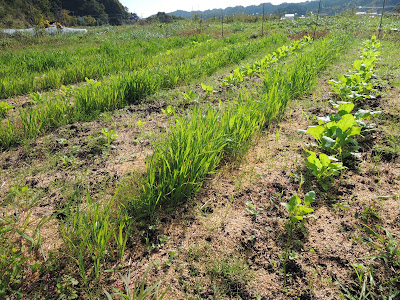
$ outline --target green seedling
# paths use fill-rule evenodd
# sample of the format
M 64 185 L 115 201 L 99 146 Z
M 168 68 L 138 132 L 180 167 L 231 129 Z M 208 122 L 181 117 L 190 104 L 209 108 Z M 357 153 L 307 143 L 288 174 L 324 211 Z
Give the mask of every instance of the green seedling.
M 38 93 L 31 93 L 30 96 L 32 103 L 35 104 L 35 105 L 40 103 L 43 102 L 44 98 L 42 94 Z
M 312 170 L 312 174 L 316 177 L 318 181 L 321 185 L 324 190 L 327 191 L 334 180 L 334 176 L 337 176 L 341 170 L 346 168 L 342 163 L 338 161 L 335 157 L 326 155 L 327 154 L 322 153 L 317 157 L 316 153 L 312 151 L 305 149 L 308 154 L 310 154 L 307 158 L 306 165 Z
M 159 281 L 154 284 L 150 286 L 146 286 L 146 279 L 147 275 L 151 268 L 151 263 L 146 270 L 140 282 L 136 282 L 134 286 L 133 290 L 131 290 L 131 271 L 126 275 L 119 274 L 124 284 L 124 291 L 119 290 L 113 287 L 114 294 L 111 294 L 104 289 L 103 290 L 108 300 L 118 299 L 135 300 L 142 300 L 147 299 L 162 300 L 168 291 L 168 288 L 160 294 L 160 285 L 161 281 Z
M 72 166 L 72 165 L 74 161 L 74 157 L 69 157 L 66 155 L 64 155 L 60 157 L 60 159 L 62 163 L 63 167 L 67 167 Z
M 64 85 L 62 85 L 60 89 L 61 89 L 61 90 L 67 98 L 68 97 L 69 97 L 73 95 L 74 87 L 72 86 L 67 87 Z
M 185 100 L 189 101 L 193 101 L 198 100 L 199 96 L 195 91 L 191 90 L 190 89 L 187 93 L 183 93 L 183 96 Z
M 4 118 L 9 110 L 13 109 L 14 107 L 13 105 L 9 105 L 7 102 L 3 101 L 1 102 L 0 103 L 0 118 Z
M 165 115 L 170 116 L 174 114 L 175 114 L 175 109 L 170 105 L 168 105 L 166 109 L 161 108 L 161 110 Z
M 251 215 L 256 217 L 257 216 L 263 211 L 263 208 L 258 207 L 251 201 L 247 201 L 246 203 L 247 209 L 246 207 L 246 212 L 247 212 Z
M 201 82 L 201 86 L 204 91 L 205 91 L 206 95 L 210 95 L 213 91 L 213 87 L 211 86 L 206 85 L 202 83 Z
M 305 196 L 304 201 L 304 205 L 301 204 L 302 202 L 300 198 L 296 194 L 291 197 L 289 203 L 280 203 L 285 207 L 289 214 L 289 218 L 286 223 L 285 227 L 287 231 L 287 239 L 285 248 L 284 259 L 284 286 L 286 286 L 287 275 L 287 271 L 286 267 L 290 252 L 290 248 L 291 236 L 294 229 L 299 225 L 303 227 L 304 226 L 302 222 L 307 218 L 313 217 L 315 216 L 311 214 L 315 211 L 309 207 L 311 203 L 315 200 L 315 192 L 310 190 Z
M 143 127 L 147 122 L 140 120 L 137 121 L 137 127 L 138 125 L 139 129 Z
M 222 82 L 221 86 L 228 86 L 226 85 L 232 86 L 236 86 L 240 84 L 244 80 L 242 72 L 238 67 L 237 69 L 235 69 L 233 74 L 230 74 L 223 79 Z
M 288 223 L 291 227 L 292 226 L 298 223 L 296 222 L 302 221 L 306 218 L 312 217 L 311 213 L 315 211 L 313 209 L 308 207 L 315 199 L 315 192 L 313 191 L 309 191 L 305 196 L 304 201 L 304 205 L 301 205 L 302 201 L 301 200 L 296 194 L 290 199 L 289 203 L 281 203 L 287 210 L 289 214 L 289 218 Z
M 103 128 L 101 132 L 106 138 L 107 140 L 107 146 L 110 146 L 112 142 L 116 139 L 118 135 L 117 135 L 115 130 L 110 130 L 107 128 Z

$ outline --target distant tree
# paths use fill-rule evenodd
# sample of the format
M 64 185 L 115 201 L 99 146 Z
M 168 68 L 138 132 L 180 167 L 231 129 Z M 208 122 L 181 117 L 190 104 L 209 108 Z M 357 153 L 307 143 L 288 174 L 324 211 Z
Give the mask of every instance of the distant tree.
M 400 4 L 399 4 L 394 8 L 394 12 L 399 13 L 400 13 Z
M 130 20 L 135 22 L 139 21 L 140 18 L 139 17 L 136 13 L 131 13 L 130 16 Z
M 123 20 L 127 20 L 129 15 L 124 6 L 117 0 L 99 0 L 97 1 L 103 5 L 108 16 L 109 16 L 110 24 L 115 25 L 121 25 L 123 21 Z
M 168 15 L 164 12 L 158 12 L 156 16 L 156 18 L 157 18 L 159 22 L 166 23 L 168 23 L 172 21 L 172 20 L 171 16 Z

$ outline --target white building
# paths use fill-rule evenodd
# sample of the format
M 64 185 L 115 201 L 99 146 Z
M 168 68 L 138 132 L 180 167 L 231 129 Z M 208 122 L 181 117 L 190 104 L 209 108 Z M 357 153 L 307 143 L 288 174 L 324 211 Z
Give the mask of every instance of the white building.
M 293 14 L 285 14 L 285 16 L 281 17 L 281 20 L 290 19 L 294 19 L 297 14 L 297 13 Z

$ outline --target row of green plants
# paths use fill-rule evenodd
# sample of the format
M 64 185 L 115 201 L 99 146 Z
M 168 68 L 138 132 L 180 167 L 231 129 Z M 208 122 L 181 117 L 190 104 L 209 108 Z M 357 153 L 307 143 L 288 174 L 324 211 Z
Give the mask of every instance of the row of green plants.
M 284 45 L 280 47 L 275 51 L 271 54 L 266 55 L 264 58 L 252 64 L 248 64 L 245 66 L 235 69 L 232 73 L 228 75 L 224 78 L 222 80 L 221 86 L 234 86 L 238 85 L 243 81 L 246 76 L 250 77 L 257 76 L 261 76 L 261 74 L 265 72 L 270 65 L 288 56 L 293 52 L 301 49 L 312 42 L 311 36 L 306 36 L 299 40 L 295 40 L 292 44 L 288 45 Z
M 24 49 L 16 53 L 8 51 L 0 55 L 0 98 L 5 98 L 26 93 L 49 89 L 83 81 L 85 77 L 92 78 L 99 78 L 120 72 L 135 71 L 145 68 L 150 68 L 172 64 L 176 62 L 200 57 L 223 47 L 229 47 L 241 42 L 245 42 L 245 37 L 238 34 L 225 39 L 214 39 L 209 35 L 203 34 L 190 37 L 177 37 L 169 39 L 135 40 L 123 43 L 116 41 L 104 41 L 98 46 L 91 45 L 82 49 L 42 51 Z
M 358 100 L 375 98 L 376 91 L 372 82 L 376 77 L 373 70 L 376 64 L 377 59 L 380 54 L 379 49 L 381 44 L 374 34 L 371 39 L 365 42 L 365 46 L 361 53 L 361 60 L 355 60 L 353 64 L 353 68 L 348 70 L 346 73 L 337 80 L 331 80 L 330 83 L 336 95 L 344 101 L 348 101 L 357 102 Z
M 301 132 L 310 134 L 314 137 L 321 152 L 318 157 L 314 151 L 304 149 L 309 154 L 305 163 L 324 191 L 328 191 L 337 176 L 341 174 L 346 167 L 347 158 L 353 156 L 360 157 L 356 151 L 360 148 L 355 138 L 368 134 L 373 128 L 375 124 L 368 124 L 364 121 L 379 112 L 362 109 L 352 113 L 359 100 L 375 98 L 375 94 L 371 94 L 373 84 L 371 75 L 379 54 L 380 43 L 374 35 L 370 40 L 366 41 L 360 60 L 355 61 L 352 69 L 343 76 L 340 81 L 331 81 L 335 92 L 335 96 L 341 99 L 354 102 L 339 101 L 335 102 L 330 99 L 330 102 L 337 111 L 325 117 L 316 117 L 318 125 L 309 127 L 306 131 L 301 129 Z M 399 244 L 388 230 L 381 226 L 361 223 L 360 229 L 368 235 L 360 238 L 378 252 L 362 259 L 370 259 L 370 266 L 366 267 L 361 263 L 352 264 L 356 277 L 355 284 L 345 287 L 342 283 L 338 283 L 347 299 L 374 299 L 378 296 L 394 300 L 400 293 L 394 286 L 399 282 L 400 258 Z M 296 228 L 304 228 L 303 221 L 307 218 L 314 217 L 313 210 L 310 206 L 315 199 L 315 192 L 311 191 L 304 196 L 304 204 L 296 194 L 291 198 L 289 203 L 282 203 L 289 213 L 289 218 L 285 226 L 288 233 L 284 255 L 284 263 L 285 285 L 286 287 L 286 266 L 288 259 L 292 256 L 290 251 L 291 237 Z M 383 262 L 388 273 L 385 277 L 387 281 L 378 285 L 374 278 L 373 264 L 379 261 Z
M 246 147 L 257 129 L 261 128 L 277 118 L 283 113 L 289 100 L 305 93 L 314 84 L 318 74 L 323 69 L 340 53 L 349 40 L 347 36 L 331 37 L 315 42 L 313 47 L 298 56 L 297 60 L 287 65 L 277 66 L 265 74 L 261 99 L 253 99 L 242 92 L 238 99 L 224 106 L 221 103 L 218 109 L 210 106 L 204 110 L 195 107 L 190 116 L 175 116 L 175 122 L 169 127 L 169 138 L 156 144 L 152 156 L 147 159 L 147 174 L 142 187 L 144 192 L 136 199 L 132 200 L 132 207 L 135 215 L 143 215 L 152 216 L 161 205 L 178 205 L 186 200 L 198 190 L 207 176 L 215 171 L 222 159 L 234 159 L 247 151 Z
M 90 120 L 98 116 L 100 112 L 109 111 L 129 105 L 138 103 L 147 95 L 153 94 L 162 89 L 172 88 L 180 84 L 188 83 L 202 76 L 209 76 L 222 67 L 239 62 L 247 57 L 266 49 L 270 50 L 288 40 L 286 36 L 278 34 L 267 37 L 259 41 L 244 43 L 239 43 L 229 47 L 225 47 L 209 54 L 202 58 L 176 62 L 175 64 L 143 69 L 135 72 L 112 76 L 105 81 L 96 81 L 92 79 L 86 79 L 86 83 L 77 88 L 63 86 L 60 94 L 54 96 L 50 95 L 43 95 L 35 93 L 31 94 L 31 101 L 33 105 L 26 108 L 18 108 L 18 118 L 12 117 L 6 119 L 1 123 L 0 144 L 2 148 L 8 148 L 24 139 L 36 137 L 52 128 L 82 120 Z
M 344 164 L 345 159 L 351 156 L 358 156 L 360 155 L 356 152 L 359 148 L 356 137 L 361 135 L 362 131 L 366 132 L 373 129 L 371 125 L 367 125 L 364 121 L 376 113 L 369 110 L 364 110 L 360 109 L 356 113 L 352 113 L 355 107 L 353 102 L 338 101 L 337 103 L 330 99 L 330 102 L 337 111 L 324 117 L 315 117 L 319 125 L 309 126 L 307 130 L 298 130 L 300 133 L 309 134 L 314 137 L 317 144 L 311 144 L 317 147 L 322 151 L 319 155 L 312 150 L 304 149 L 308 155 L 306 161 L 306 165 L 318 182 L 324 191 L 328 191 L 337 176 L 342 174 L 342 171 L 346 168 Z M 285 225 L 287 232 L 287 238 L 285 248 L 283 255 L 284 277 L 284 285 L 286 288 L 287 274 L 287 264 L 289 259 L 293 259 L 294 255 L 290 251 L 293 233 L 297 229 L 305 230 L 304 224 L 304 220 L 311 217 L 316 217 L 313 215 L 314 209 L 309 206 L 315 201 L 316 193 L 310 190 L 305 196 L 303 202 L 297 194 L 292 197 L 288 203 L 280 203 L 285 207 L 288 212 L 289 216 Z M 348 79 L 347 83 L 353 82 L 349 77 L 356 76 L 363 79 L 358 85 L 365 85 L 369 83 L 370 76 L 364 76 L 355 69 L 345 75 L 340 82 L 333 82 L 333 87 L 338 98 L 344 97 L 348 100 L 353 98 L 354 85 L 345 85 L 344 78 Z M 366 46 L 362 52 L 362 57 L 363 61 L 357 61 L 352 65 L 357 66 L 363 65 L 364 61 L 368 62 L 372 61 L 367 53 L 373 53 L 374 61 L 377 59 L 377 50 L 381 44 L 373 36 L 372 39 L 366 42 Z M 369 65 L 368 72 L 372 73 L 372 65 Z M 304 184 L 302 179 L 299 189 Z M 340 83 L 341 89 L 337 88 Z
M 319 180 L 323 185 L 324 189 L 328 190 L 328 185 L 322 182 L 328 178 L 330 178 L 340 170 L 344 168 L 343 164 L 345 160 L 351 156 L 361 156 L 356 152 L 360 149 L 356 137 L 371 132 L 374 128 L 375 124 L 369 124 L 364 121 L 371 119 L 371 116 L 381 112 L 372 110 L 358 109 L 355 113 L 356 101 L 360 99 L 376 97 L 370 94 L 373 84 L 371 81 L 375 62 L 379 53 L 380 42 L 374 36 L 366 42 L 362 53 L 361 60 L 356 60 L 353 65 L 355 68 L 351 70 L 338 81 L 330 81 L 337 97 L 340 100 L 354 100 L 350 102 L 329 100 L 331 104 L 336 111 L 324 117 L 316 117 L 318 125 L 311 126 L 306 130 L 298 130 L 302 133 L 309 134 L 316 139 L 318 147 L 326 153 L 320 153 L 319 160 L 314 152 L 308 151 L 310 155 L 308 159 L 308 164 L 313 170 Z M 361 91 L 361 86 L 369 90 L 368 95 Z

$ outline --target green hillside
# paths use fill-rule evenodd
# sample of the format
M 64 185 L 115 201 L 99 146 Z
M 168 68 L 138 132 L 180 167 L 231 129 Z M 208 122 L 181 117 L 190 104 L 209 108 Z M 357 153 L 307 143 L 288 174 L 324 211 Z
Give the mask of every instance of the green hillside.
M 22 28 L 38 24 L 41 18 L 51 21 L 58 21 L 66 25 L 95 25 L 108 23 L 114 25 L 118 25 L 128 18 L 129 15 L 126 8 L 117 0 L 16 0 L 10 1 L 4 0 L 0 0 L 0 27 L 17 27 Z
M 383 1 L 371 0 L 321 0 L 321 13 L 332 15 L 346 11 L 352 10 L 363 11 L 369 11 L 380 12 L 382 7 Z M 207 19 L 220 16 L 222 11 L 224 15 L 244 14 L 257 15 L 255 14 L 262 15 L 263 11 L 263 3 L 257 6 L 255 5 L 245 7 L 241 6 L 229 7 L 222 10 L 218 9 L 191 12 L 179 10 L 169 14 L 187 18 L 191 18 L 196 13 L 204 19 Z M 318 12 L 319 1 L 306 1 L 308 2 L 296 3 L 283 3 L 279 5 L 274 5 L 270 3 L 264 3 L 264 10 L 265 14 L 269 14 L 284 15 L 285 13 L 292 14 L 296 13 L 299 15 L 305 15 L 309 12 Z M 393 11 L 395 7 L 399 5 L 399 0 L 387 0 L 386 3 L 387 11 Z M 377 7 L 377 9 L 372 9 L 372 7 Z

